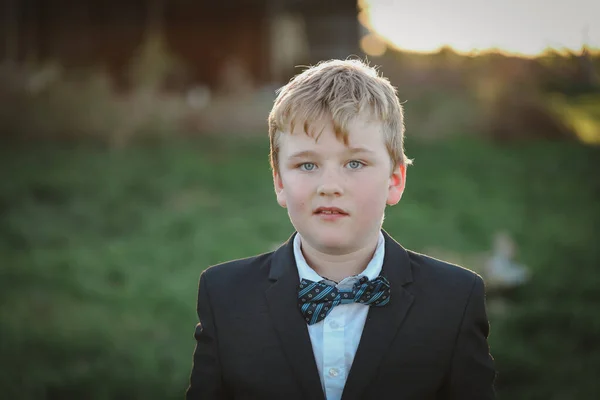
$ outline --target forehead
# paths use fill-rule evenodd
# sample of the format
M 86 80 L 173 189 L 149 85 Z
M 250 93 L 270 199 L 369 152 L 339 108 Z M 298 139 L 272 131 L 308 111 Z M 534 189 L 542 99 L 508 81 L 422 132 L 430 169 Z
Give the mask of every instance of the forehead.
M 279 137 L 279 151 L 284 155 L 294 152 L 305 150 L 328 150 L 332 151 L 337 150 L 343 151 L 351 147 L 363 147 L 375 152 L 386 149 L 382 127 L 382 123 L 378 121 L 363 117 L 359 117 L 352 120 L 347 127 L 347 144 L 344 143 L 343 137 L 336 136 L 333 121 L 329 118 L 312 122 L 306 126 L 308 132 L 306 132 L 304 124 L 297 124 L 291 133 L 282 133 Z

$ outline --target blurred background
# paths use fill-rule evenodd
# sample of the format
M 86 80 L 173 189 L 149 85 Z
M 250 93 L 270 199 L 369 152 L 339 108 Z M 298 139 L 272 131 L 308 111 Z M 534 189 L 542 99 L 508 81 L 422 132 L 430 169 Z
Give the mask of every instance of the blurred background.
M 192 1 L 188 0 L 3 0 L 0 13 L 0 399 L 183 399 L 191 366 L 198 276 L 209 265 L 274 249 L 294 232 L 286 213 L 275 201 L 268 163 L 267 117 L 277 89 L 306 66 L 328 58 L 365 57 L 391 80 L 406 108 L 406 154 L 414 160 L 403 201 L 387 212 L 384 228 L 406 247 L 461 264 L 482 274 L 487 281 L 491 350 L 497 362 L 499 399 L 600 399 L 600 3 L 589 0 L 541 1 L 267 0 Z

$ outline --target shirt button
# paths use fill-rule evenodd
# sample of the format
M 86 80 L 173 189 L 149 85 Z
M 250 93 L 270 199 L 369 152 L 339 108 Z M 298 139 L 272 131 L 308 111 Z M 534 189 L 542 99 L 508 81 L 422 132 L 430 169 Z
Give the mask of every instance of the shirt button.
M 337 377 L 339 373 L 339 370 L 336 368 L 330 368 L 329 371 L 329 375 L 332 377 Z
M 334 329 L 338 329 L 340 325 L 339 324 L 336 320 L 330 322 L 330 328 Z

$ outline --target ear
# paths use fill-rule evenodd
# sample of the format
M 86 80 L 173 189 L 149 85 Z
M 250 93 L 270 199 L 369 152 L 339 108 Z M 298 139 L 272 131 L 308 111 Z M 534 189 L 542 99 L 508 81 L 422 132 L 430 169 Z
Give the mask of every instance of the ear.
M 281 176 L 277 171 L 273 171 L 273 176 L 274 186 L 276 194 L 278 204 L 284 208 L 286 208 L 287 204 L 285 194 L 283 183 Z
M 392 172 L 389 183 L 387 202 L 388 205 L 393 205 L 397 204 L 400 200 L 402 196 L 405 187 L 406 177 L 406 165 L 398 165 Z

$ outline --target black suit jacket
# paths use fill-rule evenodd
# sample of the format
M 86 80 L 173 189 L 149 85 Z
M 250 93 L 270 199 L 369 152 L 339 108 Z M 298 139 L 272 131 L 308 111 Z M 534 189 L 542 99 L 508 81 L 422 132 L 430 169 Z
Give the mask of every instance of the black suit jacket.
M 478 400 L 493 399 L 495 371 L 487 340 L 489 325 L 486 317 L 484 284 L 481 278 L 473 272 L 405 249 L 384 232 L 385 254 L 382 272 L 391 284 L 391 299 L 387 306 L 370 308 L 363 332 L 343 393 L 343 400 L 366 399 L 392 399 L 415 400 L 440 399 Z M 240 399 L 308 399 L 323 400 L 324 396 L 313 353 L 307 326 L 297 306 L 297 290 L 299 278 L 293 256 L 293 236 L 274 252 L 213 266 L 202 273 L 200 278 L 197 310 L 200 322 L 195 329 L 196 344 L 189 387 L 186 393 L 187 400 Z

